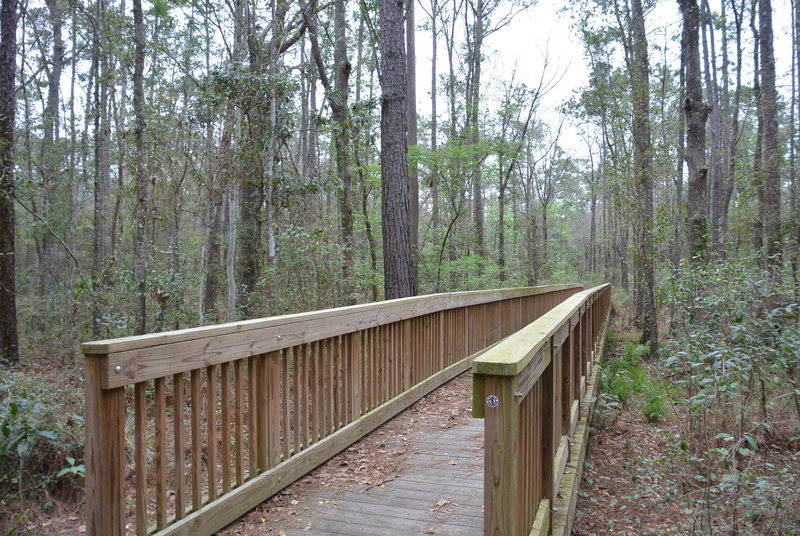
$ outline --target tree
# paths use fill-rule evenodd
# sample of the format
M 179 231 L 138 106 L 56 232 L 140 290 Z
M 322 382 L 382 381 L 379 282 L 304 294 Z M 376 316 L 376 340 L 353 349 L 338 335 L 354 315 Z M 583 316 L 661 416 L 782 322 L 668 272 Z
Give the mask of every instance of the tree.
M 782 261 L 781 211 L 780 170 L 781 154 L 778 145 L 779 124 L 778 126 L 775 62 L 773 45 L 772 10 L 771 0 L 759 0 L 758 8 L 759 14 L 759 33 L 761 58 L 760 75 L 762 84 L 759 111 L 762 116 L 764 125 L 763 142 L 763 170 L 760 175 L 763 182 L 764 208 L 763 218 L 766 243 L 766 263 L 774 273 L 781 265 Z
M 147 175 L 147 168 L 146 123 L 144 109 L 144 68 L 145 46 L 144 24 L 141 0 L 133 0 L 134 30 L 135 47 L 134 56 L 133 101 L 135 124 L 134 128 L 136 145 L 135 168 L 136 200 L 136 207 L 134 219 L 135 230 L 134 241 L 134 276 L 136 287 L 136 334 L 146 334 L 146 300 L 147 296 L 146 287 L 147 264 L 146 253 L 145 228 L 148 214 L 149 182 Z
M 382 191 L 382 221 L 384 256 L 385 299 L 391 299 L 412 296 L 414 289 L 411 253 L 411 220 L 409 200 L 406 124 L 406 63 L 404 13 L 402 0 L 380 0 L 380 44 L 381 58 L 380 81 L 382 93 L 381 100 L 381 169 Z
M 696 0 L 678 0 L 683 17 L 683 27 L 685 36 L 682 42 L 682 63 L 685 74 L 686 92 L 683 107 L 686 118 L 686 138 L 685 157 L 689 172 L 687 207 L 687 241 L 691 258 L 696 262 L 706 259 L 707 251 L 708 218 L 707 211 L 707 179 L 708 169 L 705 158 L 706 122 L 710 109 L 702 100 L 702 90 L 700 68 L 699 35 L 700 17 L 699 7 Z
M 648 44 L 646 36 L 644 15 L 641 0 L 631 0 L 628 14 L 629 20 L 627 25 L 630 29 L 630 37 L 623 39 L 626 50 L 625 57 L 631 84 L 633 161 L 633 172 L 639 207 L 639 217 L 636 223 L 636 231 L 638 240 L 637 265 L 637 298 L 641 301 L 642 327 L 641 343 L 649 343 L 652 356 L 656 353 L 658 342 L 658 331 L 655 298 L 655 253 L 653 245 L 654 185 L 651 166 L 652 162 L 651 128 L 649 114 L 649 105 L 650 101 Z M 624 25 L 620 24 L 621 32 L 625 35 Z
M 414 147 L 418 145 L 417 124 L 416 82 L 415 11 L 416 0 L 408 0 L 406 18 L 407 75 L 407 147 Z M 409 196 L 411 219 L 411 247 L 414 293 L 418 293 L 419 235 L 419 173 L 416 159 L 409 163 Z
M 0 6 L 0 362 L 15 363 L 19 357 L 16 304 L 15 243 L 15 225 L 14 202 L 15 195 L 14 160 L 14 136 L 16 97 L 15 93 L 16 67 L 16 33 L 18 17 L 18 0 L 3 0 Z
M 330 82 L 317 38 L 316 14 L 304 18 L 310 30 L 309 34 L 312 52 L 319 76 L 332 111 L 332 119 L 336 125 L 335 136 L 336 167 L 342 187 L 340 198 L 340 214 L 344 251 L 344 258 L 342 274 L 346 290 L 345 304 L 355 304 L 355 297 L 351 280 L 354 261 L 354 250 L 355 246 L 353 220 L 352 191 L 353 170 L 351 165 L 350 150 L 351 128 L 349 98 L 349 82 L 352 66 L 347 56 L 345 0 L 334 0 L 334 84 Z M 317 3 L 312 2 L 312 10 Z

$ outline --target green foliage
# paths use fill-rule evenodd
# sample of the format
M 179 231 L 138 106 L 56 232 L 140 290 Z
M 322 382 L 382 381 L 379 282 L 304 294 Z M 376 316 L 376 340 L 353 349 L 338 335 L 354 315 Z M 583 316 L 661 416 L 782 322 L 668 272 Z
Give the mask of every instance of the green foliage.
M 623 355 L 612 360 L 603 368 L 602 384 L 604 391 L 614 395 L 623 407 L 627 405 L 633 395 L 641 394 L 648 383 L 647 375 L 642 366 L 642 357 L 648 354 L 649 350 L 646 345 L 636 345 L 627 341 L 623 346 Z
M 53 382 L 51 378 L 32 372 L 5 371 L 0 388 L 0 492 L 23 497 L 49 494 L 56 491 L 72 496 L 81 485 L 84 474 L 84 467 L 80 460 L 83 454 L 83 418 L 81 390 L 70 383 Z
M 273 263 L 265 266 L 258 282 L 259 292 L 246 296 L 251 311 L 261 311 L 263 315 L 283 314 L 289 312 L 315 310 L 335 306 L 343 302 L 342 289 L 347 287 L 341 276 L 342 245 L 337 242 L 337 237 L 324 228 L 309 229 L 289 225 L 278 238 L 277 248 L 280 252 Z
M 662 421 L 666 413 L 666 394 L 663 388 L 658 384 L 651 384 L 645 393 L 645 397 L 642 409 L 644 415 L 649 423 L 657 423 Z
M 671 291 L 665 296 L 674 313 L 672 328 L 675 336 L 665 347 L 664 362 L 680 391 L 674 398 L 674 404 L 685 424 L 680 450 L 687 466 L 686 487 L 704 495 L 703 503 L 693 505 L 703 531 L 712 519 L 724 519 L 726 524 L 715 528 L 727 532 L 745 529 L 744 533 L 797 534 L 800 528 L 794 512 L 800 503 L 800 496 L 790 466 L 783 466 L 780 459 L 767 461 L 770 450 L 779 450 L 774 438 L 785 434 L 798 435 L 798 422 L 789 425 L 789 429 L 777 430 L 774 423 L 784 420 L 786 415 L 800 415 L 797 387 L 797 372 L 800 356 L 798 341 L 797 304 L 793 303 L 793 289 L 774 275 L 760 271 L 751 262 L 737 261 L 679 270 L 671 280 Z

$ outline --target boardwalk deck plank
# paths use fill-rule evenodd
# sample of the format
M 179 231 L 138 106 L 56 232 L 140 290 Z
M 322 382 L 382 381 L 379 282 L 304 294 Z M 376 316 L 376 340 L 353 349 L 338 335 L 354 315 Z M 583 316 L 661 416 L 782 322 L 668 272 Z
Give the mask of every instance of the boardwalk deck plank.
M 284 531 L 287 536 L 404 536 L 418 534 L 433 534 L 445 536 L 481 536 L 483 527 L 483 420 L 471 419 L 467 422 L 414 440 L 412 452 L 394 478 L 382 485 L 366 489 L 356 484 L 343 488 L 319 487 L 307 493 L 307 500 L 301 505 L 303 509 Z

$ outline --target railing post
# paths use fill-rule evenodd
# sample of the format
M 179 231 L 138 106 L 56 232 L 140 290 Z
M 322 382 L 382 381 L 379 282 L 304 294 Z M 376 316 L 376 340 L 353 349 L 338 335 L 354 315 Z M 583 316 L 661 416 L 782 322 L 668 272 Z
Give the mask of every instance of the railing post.
M 520 521 L 517 505 L 517 447 L 519 436 L 519 405 L 514 395 L 517 384 L 517 376 L 487 376 L 485 380 L 485 443 L 486 447 L 484 474 L 485 505 L 484 516 L 484 535 L 492 535 L 515 536 L 521 533 L 518 526 Z
M 85 355 L 85 438 L 86 532 L 87 536 L 121 536 L 124 532 L 123 495 L 125 455 L 124 438 L 125 416 L 125 387 L 103 390 L 101 379 L 102 364 L 106 356 L 102 355 Z
M 560 416 L 561 404 L 561 365 L 562 355 L 561 348 L 551 344 L 551 361 L 541 376 L 542 388 L 542 462 L 541 466 L 542 476 L 542 499 L 549 499 L 550 508 L 554 506 L 558 488 L 555 460 L 561 438 L 561 420 Z M 543 534 L 550 534 L 550 526 L 545 526 Z M 548 520 L 551 525 L 553 516 L 551 515 Z

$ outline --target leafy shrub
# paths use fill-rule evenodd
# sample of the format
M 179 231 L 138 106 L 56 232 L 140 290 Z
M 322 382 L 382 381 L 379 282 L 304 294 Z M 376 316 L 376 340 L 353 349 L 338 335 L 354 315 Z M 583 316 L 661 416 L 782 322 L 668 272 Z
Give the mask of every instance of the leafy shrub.
M 791 280 L 759 270 L 752 262 L 738 261 L 681 269 L 673 276 L 666 303 L 674 312 L 672 322 L 673 340 L 664 347 L 665 364 L 682 393 L 675 397 L 675 405 L 685 425 L 681 446 L 686 462 L 685 487 L 704 496 L 703 502 L 695 506 L 699 532 L 798 534 L 796 511 L 800 504 L 800 491 L 790 476 L 792 465 L 782 466 L 769 452 L 779 448 L 770 437 L 796 434 L 797 422 L 789 425 L 789 430 L 777 431 L 783 417 L 796 413 L 800 419 L 800 402 L 796 376 L 800 357 L 797 311 Z
M 642 408 L 643 413 L 648 422 L 653 423 L 657 423 L 662 421 L 666 413 L 665 392 L 658 386 L 653 386 L 651 385 L 647 391 L 643 407 Z
M 24 374 L 16 371 L 5 371 L 0 386 L 0 494 L 11 494 L 19 498 L 36 496 L 44 491 L 73 495 L 84 472 L 81 460 L 83 453 L 83 410 L 77 405 L 82 403 L 82 392 L 68 382 L 63 383 L 31 371 Z

